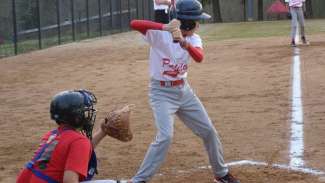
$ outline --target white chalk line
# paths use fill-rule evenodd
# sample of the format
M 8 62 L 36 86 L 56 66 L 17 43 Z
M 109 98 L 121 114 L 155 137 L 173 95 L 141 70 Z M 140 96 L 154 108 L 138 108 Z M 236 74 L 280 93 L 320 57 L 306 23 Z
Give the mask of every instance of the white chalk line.
M 231 167 L 232 166 L 262 166 L 276 168 L 285 170 L 290 171 L 304 173 L 314 175 L 325 175 L 325 173 L 322 171 L 310 168 L 295 167 L 289 166 L 291 165 L 279 164 L 271 164 L 264 162 L 260 161 L 244 160 L 239 160 L 241 161 L 236 161 L 228 163 L 226 163 L 226 165 Z M 184 171 L 186 170 L 178 170 L 177 173 L 180 174 L 185 174 L 195 172 L 201 170 L 207 169 L 211 169 L 211 166 L 200 166 L 195 168 L 194 168 Z M 166 173 L 161 173 L 160 176 L 164 175 Z
M 302 159 L 304 156 L 304 127 L 303 114 L 302 97 L 301 80 L 300 61 L 299 48 L 295 48 L 294 51 L 292 70 L 292 103 L 291 126 L 290 150 L 290 151 L 289 155 L 290 159 L 289 165 L 292 167 L 303 167 L 304 165 L 304 160 Z

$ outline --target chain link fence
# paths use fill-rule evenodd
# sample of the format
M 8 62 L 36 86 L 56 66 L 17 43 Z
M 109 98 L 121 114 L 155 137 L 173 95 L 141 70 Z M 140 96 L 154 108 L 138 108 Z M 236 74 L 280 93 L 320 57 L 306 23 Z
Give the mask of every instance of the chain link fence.
M 0 0 L 0 57 L 15 55 L 33 50 L 40 49 L 75 41 L 127 31 L 129 30 L 129 22 L 133 19 L 153 19 L 153 0 Z M 201 0 L 205 10 L 214 17 L 207 22 L 231 22 L 253 20 L 264 20 L 285 19 L 287 16 L 271 16 L 266 13 L 267 8 L 276 0 Z M 325 0 L 306 0 L 306 15 L 310 18 L 325 18 Z
M 0 57 L 14 55 L 38 49 L 41 49 L 70 42 L 121 32 L 129 30 L 129 22 L 133 19 L 153 19 L 153 1 L 149 0 L 1 0 L 0 9 Z

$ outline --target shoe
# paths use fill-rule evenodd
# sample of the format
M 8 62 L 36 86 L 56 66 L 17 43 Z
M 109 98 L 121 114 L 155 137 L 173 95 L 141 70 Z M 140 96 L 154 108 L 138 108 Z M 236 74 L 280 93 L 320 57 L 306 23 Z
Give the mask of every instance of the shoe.
M 309 45 L 309 43 L 306 39 L 305 36 L 302 36 L 301 39 L 303 44 L 305 45 Z
M 294 39 L 291 41 L 291 47 L 296 47 L 297 46 Z
M 215 177 L 214 182 L 215 183 L 240 183 L 240 181 L 238 180 L 233 176 L 229 173 L 226 173 L 228 174 L 220 178 L 219 177 Z

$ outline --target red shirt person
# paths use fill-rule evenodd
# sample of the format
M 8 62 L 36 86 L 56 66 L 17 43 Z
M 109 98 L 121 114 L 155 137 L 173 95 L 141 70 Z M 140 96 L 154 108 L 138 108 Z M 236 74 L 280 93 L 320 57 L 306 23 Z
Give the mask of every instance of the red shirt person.
M 63 91 L 54 96 L 52 100 L 50 109 L 51 117 L 58 124 L 58 128 L 55 129 L 46 133 L 41 140 L 40 146 L 33 156 L 32 160 L 27 163 L 26 166 L 17 177 L 17 183 L 73 183 L 86 180 L 90 180 L 96 172 L 96 157 L 93 149 L 106 135 L 101 127 L 93 136 L 92 133 L 96 115 L 96 111 L 94 107 L 97 101 L 95 95 L 88 91 L 84 90 L 75 90 L 73 91 Z

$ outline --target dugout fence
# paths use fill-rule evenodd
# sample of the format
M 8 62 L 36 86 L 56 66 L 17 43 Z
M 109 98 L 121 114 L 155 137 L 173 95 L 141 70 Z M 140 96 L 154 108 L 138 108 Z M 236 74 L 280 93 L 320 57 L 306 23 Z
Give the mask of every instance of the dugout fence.
M 127 31 L 129 31 L 129 22 L 133 19 L 153 19 L 153 0 L 0 0 L 0 57 L 15 55 L 34 50 L 41 49 L 70 42 Z M 276 0 L 201 0 L 205 10 L 214 17 L 208 22 L 231 22 L 263 20 L 270 20 L 287 19 L 286 15 L 269 16 L 265 10 Z M 325 18 L 325 0 L 306 0 L 306 4 L 305 11 L 308 18 Z
M 1 0 L 0 9 L 0 57 L 15 55 L 33 50 L 46 48 L 52 46 L 85 39 L 95 37 L 121 32 L 129 30 L 129 23 L 131 19 L 153 19 L 152 1 L 144 0 Z

